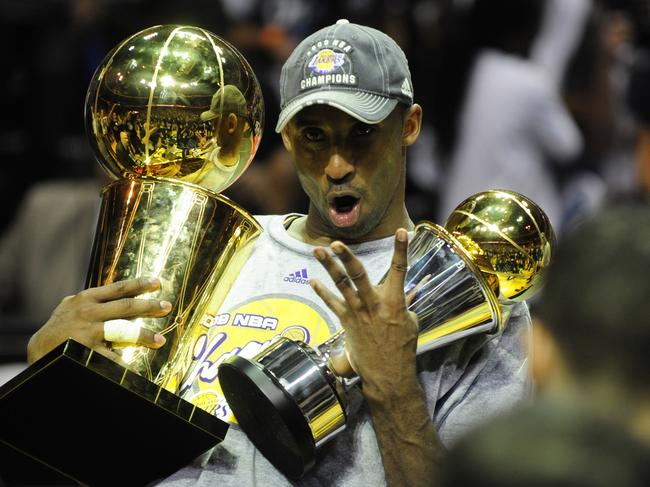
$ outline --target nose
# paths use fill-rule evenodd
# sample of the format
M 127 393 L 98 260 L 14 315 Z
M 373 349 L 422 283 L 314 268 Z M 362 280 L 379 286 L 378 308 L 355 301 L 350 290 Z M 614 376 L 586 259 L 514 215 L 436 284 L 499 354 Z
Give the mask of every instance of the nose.
M 347 182 L 352 179 L 354 175 L 355 167 L 339 150 L 333 150 L 329 158 L 325 169 L 325 173 L 329 181 L 334 184 L 341 184 Z

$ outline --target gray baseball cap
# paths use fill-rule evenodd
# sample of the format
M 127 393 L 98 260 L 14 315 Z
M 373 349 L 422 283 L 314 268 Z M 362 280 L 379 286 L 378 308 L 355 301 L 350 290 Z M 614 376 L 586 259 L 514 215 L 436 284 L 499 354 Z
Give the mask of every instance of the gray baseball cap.
M 324 28 L 309 36 L 296 47 L 282 68 L 280 83 L 281 99 L 281 110 L 275 132 L 280 132 L 291 118 L 302 109 L 312 104 L 325 104 L 333 106 L 366 123 L 372 124 L 380 122 L 388 116 L 399 102 L 410 106 L 413 102 L 413 89 L 407 59 L 395 41 L 385 34 L 373 28 L 351 23 L 342 18 L 333 25 Z
M 233 113 L 239 115 L 244 115 L 246 108 L 246 101 L 240 90 L 235 85 L 226 85 L 216 91 L 212 98 L 210 109 L 201 113 L 200 119 L 205 122 L 216 118 L 224 114 L 228 114 Z

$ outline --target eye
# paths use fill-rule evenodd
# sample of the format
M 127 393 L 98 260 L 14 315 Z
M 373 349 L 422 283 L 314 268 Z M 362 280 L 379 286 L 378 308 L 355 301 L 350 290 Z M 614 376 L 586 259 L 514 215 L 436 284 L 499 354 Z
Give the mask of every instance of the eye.
M 301 132 L 304 139 L 309 142 L 319 142 L 323 140 L 324 136 L 323 132 L 320 128 L 314 127 L 304 127 Z
M 354 126 L 352 133 L 353 137 L 369 137 L 375 133 L 375 127 L 364 123 L 359 123 Z

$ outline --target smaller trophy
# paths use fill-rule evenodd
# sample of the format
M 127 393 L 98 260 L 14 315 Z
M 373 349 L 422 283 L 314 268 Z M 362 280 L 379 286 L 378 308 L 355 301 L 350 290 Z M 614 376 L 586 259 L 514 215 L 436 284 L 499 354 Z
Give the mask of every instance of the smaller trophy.
M 554 251 L 555 237 L 548 218 L 540 208 L 524 196 L 511 191 L 492 190 L 474 195 L 460 204 L 449 217 L 444 227 L 426 222 L 417 225 L 408 247 L 408 268 L 405 280 L 405 292 L 414 294 L 409 309 L 418 315 L 419 329 L 417 352 L 422 353 L 472 335 L 498 333 L 504 328 L 512 304 L 530 297 L 540 289 L 544 272 Z M 239 424 L 259 450 L 281 471 L 290 478 L 299 479 L 315 462 L 316 451 L 346 427 L 346 392 L 360 381 L 350 365 L 345 352 L 345 333 L 340 331 L 314 350 L 304 343 L 280 337 L 251 359 L 234 356 L 223 362 L 219 369 L 219 379 L 225 397 Z

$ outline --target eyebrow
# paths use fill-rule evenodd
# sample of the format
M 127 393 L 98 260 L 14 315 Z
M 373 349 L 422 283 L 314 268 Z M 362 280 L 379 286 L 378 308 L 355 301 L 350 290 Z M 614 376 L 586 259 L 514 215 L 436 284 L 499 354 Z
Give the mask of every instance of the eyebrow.
M 307 113 L 299 112 L 293 118 L 291 122 L 298 129 L 306 127 L 321 127 L 326 123 L 322 117 Z M 352 127 L 357 126 L 364 126 L 376 128 L 382 128 L 386 122 L 386 118 L 380 122 L 372 124 L 357 119 L 354 117 L 348 116 L 353 119 L 350 126 Z
M 295 125 L 299 127 L 311 125 L 320 125 L 323 121 L 317 117 L 308 117 L 302 116 L 298 114 L 294 117 L 294 121 Z

